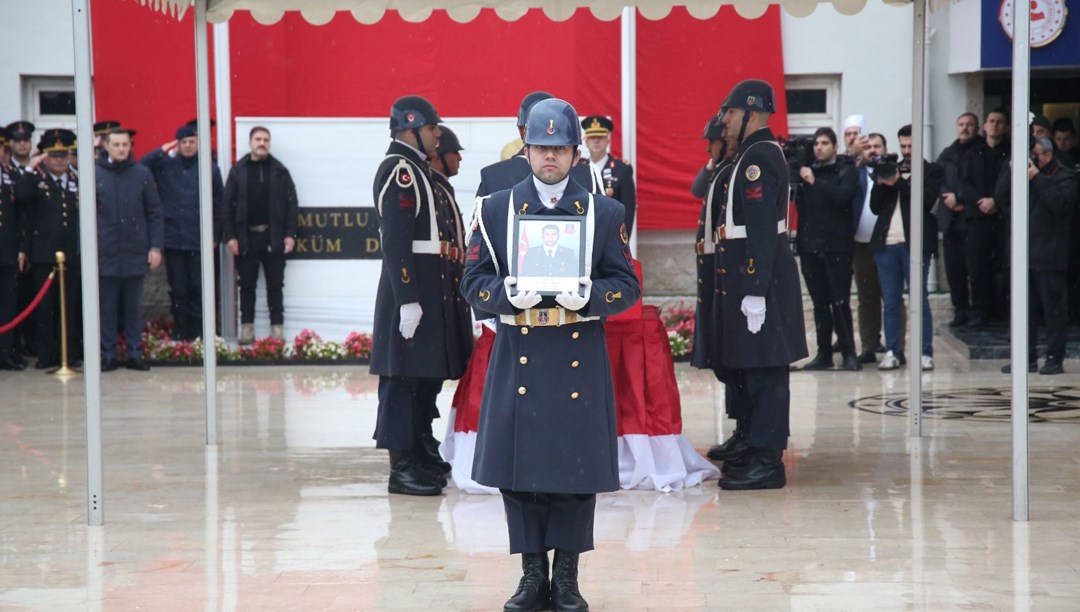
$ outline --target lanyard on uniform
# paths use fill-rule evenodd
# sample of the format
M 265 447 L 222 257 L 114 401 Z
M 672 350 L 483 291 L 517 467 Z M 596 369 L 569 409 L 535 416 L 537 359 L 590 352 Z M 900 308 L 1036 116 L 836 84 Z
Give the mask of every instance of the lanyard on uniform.
M 780 150 L 782 156 L 782 149 L 778 143 L 774 141 L 760 141 L 753 144 L 741 155 L 736 163 L 728 182 L 725 212 L 725 237 L 732 239 L 745 239 L 747 236 L 745 225 L 734 225 L 733 208 L 734 183 L 737 179 L 742 160 L 753 147 L 762 144 L 770 144 L 776 147 Z M 777 222 L 777 233 L 785 232 L 787 228 L 787 214 L 785 209 L 785 217 Z
M 380 192 L 379 197 L 376 203 L 380 215 L 382 215 L 382 202 L 386 192 L 389 188 L 392 181 L 398 181 L 398 185 L 403 188 L 408 188 L 407 184 L 403 186 L 398 179 L 403 170 L 410 178 L 410 182 L 416 198 L 417 204 L 415 216 L 419 216 L 420 211 L 421 193 L 416 174 L 413 170 L 413 165 L 405 156 L 397 154 L 389 154 L 387 158 L 395 157 L 400 158 Z M 429 235 L 428 240 L 418 241 L 413 241 L 414 248 L 419 247 L 427 251 L 424 247 L 430 247 L 430 243 L 434 243 L 434 253 L 438 254 L 438 233 L 434 198 L 428 178 L 421 171 L 420 176 L 423 180 L 429 211 Z
M 706 208 L 703 235 L 703 254 L 713 254 L 715 251 L 715 244 L 713 222 L 713 199 L 716 185 L 720 178 L 723 171 L 731 162 L 724 161 L 717 169 L 716 174 L 711 182 L 706 198 L 705 203 Z

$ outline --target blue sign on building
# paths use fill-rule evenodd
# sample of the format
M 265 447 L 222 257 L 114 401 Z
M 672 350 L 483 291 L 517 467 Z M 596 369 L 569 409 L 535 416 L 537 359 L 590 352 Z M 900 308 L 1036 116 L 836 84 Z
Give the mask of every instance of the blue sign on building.
M 1080 16 L 1070 16 L 1067 10 L 1068 0 L 1030 0 L 1032 15 L 1031 29 L 1032 33 L 1031 67 L 1080 67 Z M 981 65 L 983 69 L 1010 68 L 1012 64 L 1012 41 L 1011 37 L 1013 8 L 1017 0 L 982 0 L 981 23 Z

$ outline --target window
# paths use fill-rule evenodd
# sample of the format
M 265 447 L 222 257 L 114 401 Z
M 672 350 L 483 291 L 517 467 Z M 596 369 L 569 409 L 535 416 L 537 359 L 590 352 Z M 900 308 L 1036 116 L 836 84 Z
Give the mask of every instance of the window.
M 76 121 L 74 81 L 72 77 L 39 76 L 23 75 L 22 80 L 23 117 L 35 124 L 38 131 L 55 127 L 74 129 Z
M 831 127 L 839 132 L 839 76 L 800 76 L 786 76 L 786 96 L 789 130 L 790 134 L 811 134 L 820 127 Z

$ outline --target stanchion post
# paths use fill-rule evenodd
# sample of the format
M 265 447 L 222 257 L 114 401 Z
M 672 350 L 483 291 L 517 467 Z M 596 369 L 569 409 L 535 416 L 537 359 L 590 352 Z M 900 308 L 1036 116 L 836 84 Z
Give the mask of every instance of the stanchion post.
M 68 340 L 68 333 L 66 303 L 66 254 L 62 251 L 57 251 L 55 254 L 59 276 L 60 292 L 60 315 L 61 347 L 61 365 L 57 368 L 49 370 L 49 373 L 62 377 L 75 376 L 79 371 L 69 367 Z

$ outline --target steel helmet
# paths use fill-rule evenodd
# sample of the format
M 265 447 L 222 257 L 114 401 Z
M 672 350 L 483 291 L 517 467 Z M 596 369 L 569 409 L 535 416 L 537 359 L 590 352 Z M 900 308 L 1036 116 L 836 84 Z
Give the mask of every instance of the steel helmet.
M 525 145 L 552 146 L 581 146 L 581 132 L 577 111 L 567 102 L 561 99 L 551 98 L 536 102 L 529 111 L 525 132 L 524 141 Z
M 742 81 L 734 86 L 722 104 L 722 111 L 731 108 L 739 108 L 749 111 L 758 111 L 770 113 L 776 113 L 774 90 L 770 84 L 763 80 L 751 79 Z
M 435 108 L 426 98 L 415 95 L 409 95 L 398 98 L 392 105 L 390 116 L 390 129 L 391 133 L 411 129 L 416 129 L 428 125 L 437 125 L 441 120 Z
M 526 95 L 523 99 L 519 108 L 517 120 L 517 127 L 521 128 L 526 126 L 529 111 L 534 104 L 540 100 L 551 99 L 555 97 L 551 94 L 544 91 L 535 91 Z

